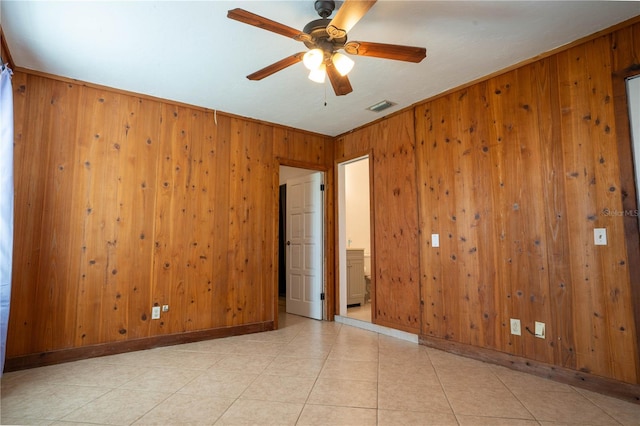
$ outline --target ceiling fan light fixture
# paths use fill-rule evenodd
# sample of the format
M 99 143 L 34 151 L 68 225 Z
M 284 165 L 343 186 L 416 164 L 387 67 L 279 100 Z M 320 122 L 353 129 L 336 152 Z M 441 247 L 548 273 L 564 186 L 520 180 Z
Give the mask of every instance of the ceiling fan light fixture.
M 310 50 L 292 55 L 274 63 L 247 76 L 250 81 L 260 80 L 299 62 L 304 62 L 305 67 L 310 70 L 309 79 L 323 83 L 328 75 L 333 90 L 338 97 L 351 93 L 353 89 L 347 75 L 352 69 L 354 65 L 353 61 L 342 54 L 338 54 L 336 50 L 342 50 L 349 55 L 365 56 L 417 63 L 421 62 L 426 56 L 426 48 L 382 43 L 351 41 L 347 42 L 347 34 L 351 29 L 369 10 L 377 0 L 347 0 L 341 1 L 317 0 L 314 7 L 322 19 L 316 19 L 306 24 L 301 32 L 296 29 L 237 7 L 228 11 L 227 17 L 236 21 L 269 31 L 303 43 Z M 340 2 L 340 7 L 334 18 L 328 19 L 335 7 Z
M 339 52 L 333 53 L 332 60 L 333 64 L 341 76 L 346 76 L 352 69 L 354 65 L 354 61 L 347 56 Z
M 304 54 L 303 59 L 303 63 L 307 69 L 311 71 L 318 70 L 321 66 L 324 61 L 324 52 L 320 49 L 316 48 L 310 50 Z
M 324 83 L 326 76 L 326 67 L 324 63 L 322 63 L 318 68 L 310 71 L 308 78 L 312 81 L 318 83 Z

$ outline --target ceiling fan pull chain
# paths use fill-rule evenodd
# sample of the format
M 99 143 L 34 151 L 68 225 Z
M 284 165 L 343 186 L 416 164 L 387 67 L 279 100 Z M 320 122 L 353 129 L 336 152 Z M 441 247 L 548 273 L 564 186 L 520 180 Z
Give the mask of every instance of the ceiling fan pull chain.
M 326 108 L 327 104 L 327 84 L 325 81 L 324 88 L 324 105 Z

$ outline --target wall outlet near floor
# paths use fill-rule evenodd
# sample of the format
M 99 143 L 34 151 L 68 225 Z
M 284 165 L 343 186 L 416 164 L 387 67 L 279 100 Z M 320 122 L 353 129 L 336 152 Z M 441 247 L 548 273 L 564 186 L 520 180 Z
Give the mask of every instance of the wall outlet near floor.
M 154 319 L 159 319 L 161 314 L 161 307 L 159 306 L 153 306 L 152 309 L 152 314 L 151 318 Z
M 521 327 L 520 320 L 511 318 L 510 320 L 510 324 L 511 334 L 520 336 L 521 334 Z
M 539 322 L 535 322 L 535 336 L 539 338 L 545 339 L 545 323 Z

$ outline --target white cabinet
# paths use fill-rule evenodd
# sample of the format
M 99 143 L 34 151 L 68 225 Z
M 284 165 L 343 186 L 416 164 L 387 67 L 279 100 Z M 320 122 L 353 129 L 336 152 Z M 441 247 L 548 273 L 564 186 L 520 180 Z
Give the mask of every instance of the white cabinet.
M 364 304 L 365 292 L 364 257 L 364 249 L 347 249 L 347 305 L 353 305 L 358 304 L 362 307 Z

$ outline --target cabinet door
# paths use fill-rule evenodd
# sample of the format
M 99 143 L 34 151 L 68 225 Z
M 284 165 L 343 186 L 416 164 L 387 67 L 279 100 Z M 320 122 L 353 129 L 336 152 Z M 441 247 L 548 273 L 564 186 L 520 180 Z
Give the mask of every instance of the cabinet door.
M 361 307 L 364 303 L 365 286 L 364 271 L 364 250 L 348 250 L 347 255 L 347 305 L 361 304 Z

